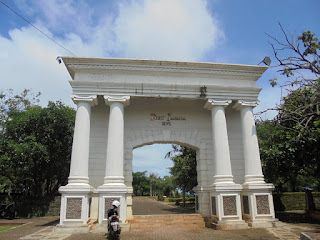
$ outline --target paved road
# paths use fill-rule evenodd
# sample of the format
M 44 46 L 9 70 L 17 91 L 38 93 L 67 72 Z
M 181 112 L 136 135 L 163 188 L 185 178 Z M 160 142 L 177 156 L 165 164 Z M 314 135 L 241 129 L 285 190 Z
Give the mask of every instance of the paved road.
M 171 239 L 180 240 L 226 240 L 230 239 L 241 240 L 272 240 L 276 239 L 287 240 L 292 240 L 299 239 L 300 232 L 304 232 L 320 230 L 320 224 L 314 224 L 302 225 L 300 224 L 284 224 L 282 228 L 259 229 L 236 230 L 230 231 L 222 231 L 205 228 L 189 228 L 172 226 L 168 226 L 161 228 L 137 229 L 133 229 L 129 232 L 125 232 L 121 233 L 121 240 L 173 240 Z M 12 222 L 28 222 L 28 224 L 0 233 L 0 240 L 50 240 L 106 240 L 106 236 L 103 234 L 96 234 L 92 233 L 67 235 L 69 234 L 59 235 L 52 232 L 54 227 L 57 222 L 58 217 L 44 217 L 46 218 L 24 219 L 16 219 Z M 177 214 L 177 210 L 173 207 L 147 199 L 136 198 L 134 201 L 135 206 L 134 207 L 135 214 L 172 214 Z M 10 220 L 0 220 L 1 222 Z
M 0 232 L 0 240 L 18 240 L 23 237 L 39 231 L 46 232 L 51 229 L 52 230 L 54 226 L 58 224 L 59 223 L 59 219 L 58 215 L 53 217 L 45 217 L 37 218 L 21 219 L 17 218 L 12 220 L 2 219 L 1 218 L 0 223 L 5 224 L 16 223 L 14 224 L 23 223 L 23 225 L 18 225 L 13 229 L 8 230 L 6 231 Z M 37 238 L 40 239 L 42 238 Z
M 193 211 L 187 210 L 183 210 L 183 209 L 153 200 L 147 197 L 133 197 L 133 215 L 144 215 L 165 214 L 176 214 L 193 213 Z

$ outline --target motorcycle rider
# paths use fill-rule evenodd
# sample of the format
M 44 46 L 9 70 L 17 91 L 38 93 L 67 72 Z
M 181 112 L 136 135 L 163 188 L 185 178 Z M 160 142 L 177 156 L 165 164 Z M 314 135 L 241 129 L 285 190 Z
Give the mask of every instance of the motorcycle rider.
M 118 209 L 120 205 L 120 202 L 116 200 L 115 199 L 112 203 L 112 207 L 108 210 L 108 220 L 109 218 L 108 225 L 108 231 L 110 231 L 111 225 L 110 217 L 114 215 L 119 215 L 118 213 Z
M 108 210 L 108 218 L 113 215 L 118 215 L 118 207 L 120 206 L 120 202 L 116 200 L 115 199 L 112 203 L 112 207 Z

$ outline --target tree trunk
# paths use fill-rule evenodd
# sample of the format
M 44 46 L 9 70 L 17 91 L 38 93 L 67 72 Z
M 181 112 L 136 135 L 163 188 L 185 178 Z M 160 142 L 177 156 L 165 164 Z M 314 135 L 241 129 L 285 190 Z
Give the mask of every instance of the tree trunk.
M 183 189 L 183 207 L 187 206 L 186 205 L 185 198 L 186 191 L 185 193 L 186 188 L 184 185 L 182 191 Z

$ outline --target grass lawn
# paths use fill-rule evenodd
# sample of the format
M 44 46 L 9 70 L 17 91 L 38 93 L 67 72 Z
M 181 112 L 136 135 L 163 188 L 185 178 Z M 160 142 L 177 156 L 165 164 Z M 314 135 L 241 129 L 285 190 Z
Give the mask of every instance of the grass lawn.
M 4 231 L 17 226 L 18 225 L 0 225 L 0 233 Z

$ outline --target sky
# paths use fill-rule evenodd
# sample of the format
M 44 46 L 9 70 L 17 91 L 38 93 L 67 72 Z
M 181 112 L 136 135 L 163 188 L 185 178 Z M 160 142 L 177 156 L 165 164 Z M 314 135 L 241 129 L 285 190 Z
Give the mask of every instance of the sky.
M 272 65 L 276 64 L 267 34 L 283 41 L 283 35 L 278 23 L 280 22 L 290 38 L 298 36 L 304 31 L 310 30 L 319 37 L 320 28 L 318 11 L 320 7 L 320 0 L 270 0 L 266 1 L 246 0 L 98 0 L 0 0 L 0 90 L 12 89 L 18 93 L 25 89 L 43 93 L 40 98 L 43 106 L 49 101 L 61 100 L 68 105 L 75 107 L 70 98 L 71 88 L 68 82 L 71 79 L 64 65 L 56 61 L 56 56 L 101 57 L 130 58 L 241 64 L 258 65 L 266 55 L 271 57 Z M 170 149 L 170 145 L 151 145 L 134 150 L 134 171 L 156 172 L 161 176 L 167 175 L 171 162 L 162 158 Z M 257 86 L 262 88 L 259 98 L 261 104 L 255 108 L 255 112 L 260 112 L 279 104 L 282 93 L 280 88 L 272 88 L 269 84 L 269 79 L 277 77 L 283 82 L 287 80 L 280 77 L 275 68 L 270 67 L 257 82 Z M 263 118 L 273 118 L 276 112 L 263 113 Z M 15 13 L 5 6 L 8 5 Z M 20 18 L 17 13 L 25 19 Z

